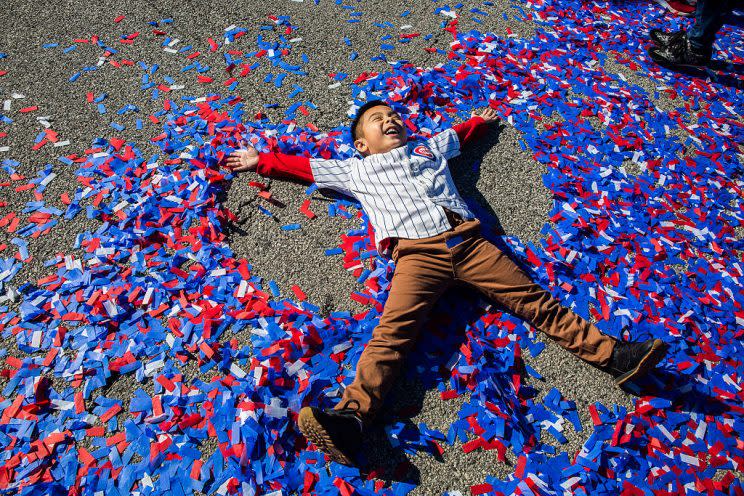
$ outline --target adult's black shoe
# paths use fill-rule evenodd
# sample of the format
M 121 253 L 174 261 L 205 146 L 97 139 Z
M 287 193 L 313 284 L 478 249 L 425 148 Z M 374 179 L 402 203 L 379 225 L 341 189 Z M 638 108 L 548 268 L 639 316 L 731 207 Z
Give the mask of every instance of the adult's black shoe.
M 601 368 L 606 372 L 612 375 L 617 385 L 621 386 L 625 383 L 639 378 L 645 375 L 659 363 L 664 357 L 668 349 L 668 345 L 659 339 L 650 339 L 643 342 L 629 342 L 617 341 L 614 348 L 610 361 L 607 366 Z
M 694 67 L 706 67 L 711 61 L 712 52 L 702 53 L 691 48 L 689 43 L 685 38 L 684 43 L 680 43 L 663 46 L 656 46 L 649 49 L 649 54 L 652 60 L 661 66 L 673 69 L 677 68 Z
M 669 33 L 658 29 L 652 29 L 649 34 L 650 38 L 656 46 L 668 46 L 682 42 L 686 37 L 686 32 L 683 30 Z
M 347 407 L 337 410 L 323 410 L 313 407 L 303 407 L 299 414 L 298 423 L 301 433 L 322 451 L 330 455 L 331 459 L 339 463 L 351 466 L 355 465 L 355 460 L 361 445 L 362 435 L 362 421 L 357 413 L 357 409 Z

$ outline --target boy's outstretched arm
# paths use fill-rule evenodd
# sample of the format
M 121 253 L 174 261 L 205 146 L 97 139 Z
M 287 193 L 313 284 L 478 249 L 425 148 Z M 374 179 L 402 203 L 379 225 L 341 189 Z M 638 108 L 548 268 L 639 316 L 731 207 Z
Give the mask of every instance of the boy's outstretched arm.
M 305 182 L 314 182 L 315 180 L 311 170 L 310 161 L 307 157 L 289 155 L 278 153 L 260 153 L 251 145 L 243 149 L 234 151 L 225 158 L 222 165 L 234 172 L 254 171 L 262 175 L 275 178 L 282 178 L 299 180 Z
M 457 133 L 460 143 L 461 150 L 475 141 L 485 136 L 488 129 L 488 125 L 499 120 L 496 111 L 489 107 L 472 113 L 470 119 L 457 125 L 453 126 L 453 130 Z

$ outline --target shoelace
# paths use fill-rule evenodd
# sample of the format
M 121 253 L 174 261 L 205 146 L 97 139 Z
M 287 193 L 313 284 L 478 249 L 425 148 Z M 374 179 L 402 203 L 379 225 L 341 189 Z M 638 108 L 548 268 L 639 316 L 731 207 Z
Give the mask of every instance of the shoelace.
M 359 425 L 360 432 L 364 432 L 364 423 L 361 417 L 358 412 L 360 407 L 360 403 L 356 400 L 347 400 L 347 402 L 343 404 L 341 408 L 334 410 L 334 413 L 338 415 L 351 415 L 358 421 Z M 355 403 L 355 407 L 350 406 L 351 403 Z
M 344 414 L 354 414 L 358 416 L 358 412 L 360 407 L 360 403 L 356 400 L 348 400 L 344 403 L 342 407 L 336 410 L 337 413 Z M 356 405 L 353 408 L 349 406 L 352 402 Z

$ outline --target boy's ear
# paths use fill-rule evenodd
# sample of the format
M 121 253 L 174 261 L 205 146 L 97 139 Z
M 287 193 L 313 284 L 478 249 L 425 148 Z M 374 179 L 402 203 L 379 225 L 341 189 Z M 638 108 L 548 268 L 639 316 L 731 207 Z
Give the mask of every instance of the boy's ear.
M 365 139 L 363 138 L 358 138 L 354 143 L 354 145 L 357 151 L 363 155 L 367 153 L 368 151 L 368 146 Z

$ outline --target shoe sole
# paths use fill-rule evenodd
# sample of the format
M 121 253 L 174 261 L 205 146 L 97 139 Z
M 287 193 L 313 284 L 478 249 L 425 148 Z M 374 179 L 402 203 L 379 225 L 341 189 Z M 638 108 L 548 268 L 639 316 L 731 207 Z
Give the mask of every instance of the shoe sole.
M 706 69 L 711 61 L 699 65 L 688 63 L 674 63 L 666 59 L 658 57 L 649 52 L 650 58 L 658 65 L 667 69 L 673 70 L 680 69 Z
M 629 381 L 641 377 L 646 374 L 658 364 L 665 355 L 668 349 L 668 345 L 659 339 L 655 339 L 651 348 L 639 362 L 635 368 L 615 378 L 615 383 L 620 386 Z
M 345 465 L 352 466 L 355 464 L 336 447 L 328 433 L 318 421 L 311 408 L 305 407 L 300 410 L 298 419 L 298 423 L 300 430 L 305 437 L 322 451 L 330 456 L 332 460 Z

